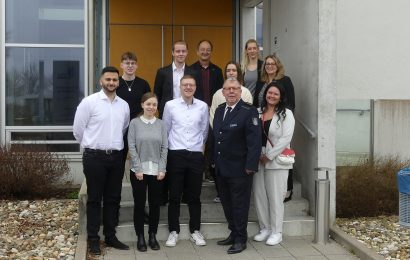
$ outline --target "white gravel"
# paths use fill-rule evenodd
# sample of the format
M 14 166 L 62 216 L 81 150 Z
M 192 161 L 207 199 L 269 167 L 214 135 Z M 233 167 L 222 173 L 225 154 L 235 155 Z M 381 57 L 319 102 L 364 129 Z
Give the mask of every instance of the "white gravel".
M 47 200 L 25 201 L 14 201 L 0 200 L 0 259 L 28 259 L 32 260 L 39 259 L 65 259 L 70 260 L 74 259 L 75 252 L 78 234 L 78 200 Z
M 369 248 L 375 251 L 387 259 L 391 260 L 395 259 L 406 260 L 410 260 L 410 227 L 407 227 L 399 225 L 397 216 L 379 216 L 379 217 L 347 219 L 337 219 L 336 223 L 339 227 L 341 229 L 348 234 L 354 237 L 360 242 L 364 244 Z

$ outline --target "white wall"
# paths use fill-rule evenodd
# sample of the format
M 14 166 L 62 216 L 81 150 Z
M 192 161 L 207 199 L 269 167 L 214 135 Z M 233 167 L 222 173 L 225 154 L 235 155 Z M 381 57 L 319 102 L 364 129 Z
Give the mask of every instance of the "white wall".
M 337 2 L 337 99 L 410 99 L 410 31 L 409 27 L 410 21 L 410 1 L 404 0 L 387 1 L 383 0 L 345 0 Z
M 335 168 L 335 136 L 336 86 L 335 82 L 336 70 L 336 40 L 335 36 L 336 20 L 336 1 L 326 0 L 307 0 L 303 1 L 271 0 L 271 30 L 270 35 L 272 44 L 271 50 L 276 52 L 285 65 L 287 75 L 291 77 L 295 87 L 296 105 L 296 116 L 316 134 L 316 139 L 312 139 L 308 132 L 297 122 L 293 142 L 297 153 L 296 166 L 296 177 L 302 184 L 302 190 L 303 196 L 309 199 L 311 214 L 314 214 L 315 181 L 317 174 L 314 170 L 315 166 Z M 335 185 L 334 170 L 330 174 L 331 182 L 331 207 L 330 212 L 333 221 L 335 217 Z M 278 41 L 278 45 L 273 45 L 273 40 L 275 36 Z

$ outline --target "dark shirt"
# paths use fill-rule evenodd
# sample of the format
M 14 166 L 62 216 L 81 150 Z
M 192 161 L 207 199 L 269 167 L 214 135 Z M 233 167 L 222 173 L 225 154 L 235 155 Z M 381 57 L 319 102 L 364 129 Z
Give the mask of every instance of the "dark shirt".
M 201 66 L 202 88 L 203 88 L 204 102 L 208 104 L 208 106 L 211 106 L 210 87 L 209 85 L 210 75 L 209 66 L 206 68 L 205 68 Z
M 121 77 L 120 77 L 118 90 L 116 90 L 116 94 L 127 102 L 129 106 L 130 110 L 130 119 L 134 118 L 142 111 L 141 102 L 141 97 L 146 93 L 151 91 L 148 82 L 141 78 L 137 77 L 132 81 L 126 81 Z

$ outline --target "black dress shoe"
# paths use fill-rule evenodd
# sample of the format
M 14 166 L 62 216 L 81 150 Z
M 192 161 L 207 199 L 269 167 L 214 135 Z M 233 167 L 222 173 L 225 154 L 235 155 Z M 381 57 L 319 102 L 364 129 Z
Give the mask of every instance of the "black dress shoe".
M 218 241 L 217 242 L 218 245 L 233 245 L 234 243 L 234 239 L 230 234 L 226 239 Z
M 141 252 L 146 252 L 147 250 L 147 246 L 145 241 L 144 234 L 138 234 L 137 246 L 137 250 Z
M 156 238 L 156 234 L 154 233 L 149 233 L 149 238 L 148 243 L 151 249 L 154 250 L 159 250 L 160 248 L 160 246 Z
M 294 190 L 291 190 L 290 195 L 284 199 L 284 203 L 285 203 L 291 200 L 292 199 L 293 191 Z
M 100 245 L 99 244 L 99 240 L 89 240 L 88 243 L 89 248 L 89 252 L 94 255 L 101 255 Z
M 112 237 L 107 239 L 105 239 L 105 243 L 108 247 L 112 247 L 121 250 L 129 250 L 129 246 L 119 241 L 116 236 Z
M 234 254 L 239 253 L 246 249 L 246 243 L 234 243 L 227 251 L 228 254 Z

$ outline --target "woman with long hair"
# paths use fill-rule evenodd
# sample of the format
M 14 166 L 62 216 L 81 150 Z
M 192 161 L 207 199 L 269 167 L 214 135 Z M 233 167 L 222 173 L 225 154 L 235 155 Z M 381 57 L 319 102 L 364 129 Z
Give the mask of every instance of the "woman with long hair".
M 260 159 L 259 172 L 254 175 L 253 184 L 253 188 L 256 210 L 260 228 L 260 232 L 254 238 L 255 241 L 262 241 L 266 240 L 266 245 L 276 245 L 282 241 L 282 235 L 284 211 L 284 199 L 286 195 L 288 172 L 293 166 L 292 164 L 282 164 L 277 161 L 277 157 L 283 152 L 285 148 L 289 148 L 294 130 L 295 122 L 292 111 L 286 108 L 286 98 L 284 89 L 280 84 L 274 83 L 270 83 L 266 88 L 263 95 L 263 100 L 260 109 L 260 116 L 262 123 L 262 151 Z
M 144 211 L 146 200 L 146 193 L 148 188 L 149 218 L 149 227 L 148 232 L 149 236 L 148 243 L 152 250 L 159 250 L 160 246 L 156 238 L 160 213 L 161 193 L 163 181 L 166 171 L 168 147 L 167 131 L 163 122 L 155 116 L 157 112 L 158 100 L 154 93 L 148 92 L 143 95 L 141 99 L 141 105 L 143 110 L 142 114 L 132 120 L 130 123 L 128 134 L 129 151 L 131 158 L 131 162 L 130 179 L 132 187 L 134 200 L 134 227 L 138 238 L 137 245 L 137 249 L 142 252 L 148 251 L 144 236 Z
M 255 39 L 249 39 L 245 44 L 244 48 L 243 57 L 241 63 L 241 67 L 243 74 L 244 82 L 244 86 L 249 89 L 252 95 L 253 99 L 255 99 L 255 95 L 256 85 L 260 78 L 262 66 L 262 60 L 260 60 L 259 51 L 259 45 Z

